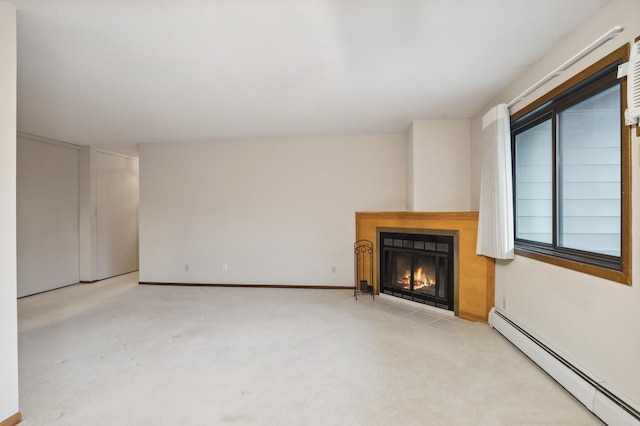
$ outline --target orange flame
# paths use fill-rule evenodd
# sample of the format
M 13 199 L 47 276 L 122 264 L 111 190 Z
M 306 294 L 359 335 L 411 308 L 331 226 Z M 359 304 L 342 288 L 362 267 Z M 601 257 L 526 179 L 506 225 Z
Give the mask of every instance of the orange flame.
M 414 272 L 414 290 L 415 290 L 436 285 L 435 277 L 431 276 L 432 277 L 427 276 L 422 267 L 417 267 Z M 403 274 L 399 274 L 398 283 L 401 284 L 404 289 L 409 290 L 411 282 L 411 270 L 406 270 Z
M 414 289 L 418 289 L 426 287 L 434 286 L 436 283 L 434 277 L 430 277 L 425 274 L 422 267 L 418 267 L 414 272 Z

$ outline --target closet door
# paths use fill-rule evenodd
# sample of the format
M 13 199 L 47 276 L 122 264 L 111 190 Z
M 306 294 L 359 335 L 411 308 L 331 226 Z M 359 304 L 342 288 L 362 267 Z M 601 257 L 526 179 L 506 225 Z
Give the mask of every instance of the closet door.
M 97 260 L 97 279 L 103 279 L 138 270 L 138 160 L 115 154 L 98 151 L 96 156 L 97 208 L 97 244 L 96 248 Z
M 17 143 L 17 249 L 18 297 L 26 296 L 79 282 L 79 241 L 78 222 L 79 152 L 76 147 L 19 137 Z

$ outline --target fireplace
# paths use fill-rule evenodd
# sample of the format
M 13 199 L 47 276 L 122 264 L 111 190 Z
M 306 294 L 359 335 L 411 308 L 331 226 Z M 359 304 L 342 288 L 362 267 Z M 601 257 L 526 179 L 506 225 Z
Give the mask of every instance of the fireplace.
M 454 307 L 454 237 L 449 235 L 414 234 L 407 233 L 387 232 L 380 232 L 379 246 L 380 250 L 380 292 L 387 294 L 453 311 Z

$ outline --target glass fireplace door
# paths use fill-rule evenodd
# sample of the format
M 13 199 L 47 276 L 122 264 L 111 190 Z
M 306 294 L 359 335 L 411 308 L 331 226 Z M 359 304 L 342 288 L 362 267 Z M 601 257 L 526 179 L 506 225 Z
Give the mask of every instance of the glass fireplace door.
M 387 255 L 385 260 L 387 267 L 386 269 L 385 284 L 398 289 L 407 291 L 411 291 L 411 285 L 412 279 L 411 275 L 412 267 L 412 258 L 411 254 L 390 251 L 385 254 Z
M 442 235 L 420 234 L 380 233 L 380 292 L 402 298 L 450 310 L 454 310 L 453 291 L 454 242 L 452 236 Z

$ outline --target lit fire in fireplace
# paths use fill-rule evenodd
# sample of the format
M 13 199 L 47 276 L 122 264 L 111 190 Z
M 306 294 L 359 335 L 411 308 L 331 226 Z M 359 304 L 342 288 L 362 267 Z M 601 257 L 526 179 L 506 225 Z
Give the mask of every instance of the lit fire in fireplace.
M 427 276 L 424 272 L 422 267 L 417 267 L 414 271 L 414 290 L 416 290 L 433 286 L 436 284 L 435 278 Z M 411 271 L 407 270 L 402 275 L 398 277 L 398 283 L 401 284 L 404 289 L 410 290 L 411 276 Z
M 414 290 L 420 289 L 422 288 L 434 286 L 436 283 L 434 277 L 428 277 L 423 271 L 423 267 L 418 267 L 414 272 Z

